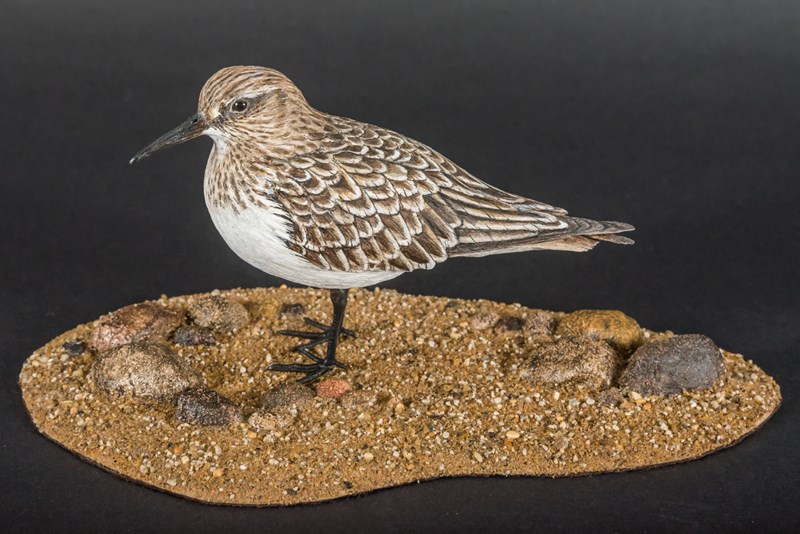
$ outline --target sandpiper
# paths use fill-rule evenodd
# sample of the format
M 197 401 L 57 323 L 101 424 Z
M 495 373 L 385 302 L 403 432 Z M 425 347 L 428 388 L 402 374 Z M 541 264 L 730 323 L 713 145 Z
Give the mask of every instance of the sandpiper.
M 238 256 L 263 271 L 298 284 L 330 289 L 334 317 L 330 326 L 305 318 L 312 331 L 280 331 L 284 334 L 309 340 L 293 349 L 313 363 L 273 364 L 271 370 L 304 373 L 299 382 L 310 382 L 343 363 L 335 358 L 340 336 L 355 334 L 343 326 L 348 288 L 372 286 L 416 269 L 430 269 L 451 257 L 466 257 L 545 249 L 587 251 L 601 241 L 631 245 L 632 240 L 616 234 L 634 229 L 627 223 L 597 221 L 569 216 L 564 209 L 502 191 L 480 180 L 428 146 L 392 131 L 346 118 L 329 115 L 311 107 L 297 87 L 287 77 L 273 69 L 251 66 L 231 66 L 218 71 L 204 84 L 196 113 L 133 156 L 131 164 L 157 151 L 206 134 L 214 143 L 205 171 L 204 190 L 207 208 L 219 233 Z M 315 347 L 325 346 L 324 356 L 315 352 Z

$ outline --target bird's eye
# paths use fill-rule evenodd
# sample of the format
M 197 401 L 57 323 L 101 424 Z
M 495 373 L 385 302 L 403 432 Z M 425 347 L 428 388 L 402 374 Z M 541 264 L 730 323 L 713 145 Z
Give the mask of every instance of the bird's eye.
M 240 113 L 246 110 L 248 106 L 248 102 L 246 100 L 240 99 L 239 100 L 235 100 L 231 105 L 231 110 L 234 112 Z

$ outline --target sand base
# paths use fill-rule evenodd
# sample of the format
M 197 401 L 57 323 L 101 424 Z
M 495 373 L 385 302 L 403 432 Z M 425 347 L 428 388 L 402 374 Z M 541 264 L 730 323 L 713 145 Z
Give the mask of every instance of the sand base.
M 732 445 L 757 429 L 778 409 L 781 399 L 778 385 L 758 367 L 738 354 L 724 353 L 725 371 L 714 387 L 666 397 L 641 397 L 623 390 L 615 396 L 578 386 L 545 387 L 532 384 L 520 371 L 529 366 L 531 350 L 539 340 L 527 330 L 474 329 L 469 318 L 483 312 L 524 319 L 533 311 L 519 305 L 410 296 L 387 290 L 351 291 L 346 324 L 358 330 L 358 338 L 344 340 L 338 355 L 350 368 L 327 376 L 348 381 L 355 391 L 339 400 L 317 397 L 300 410 L 291 426 L 263 433 L 246 422 L 222 427 L 204 427 L 177 422 L 173 404 L 105 395 L 89 377 L 95 356 L 90 350 L 72 357 L 61 345 L 88 338 L 93 325 L 81 325 L 51 341 L 28 358 L 19 377 L 24 400 L 34 423 L 43 434 L 88 461 L 127 479 L 194 500 L 220 504 L 265 506 L 315 502 L 433 478 L 467 475 L 566 476 L 637 469 L 691 460 Z M 282 304 L 303 304 L 306 314 L 325 322 L 331 315 L 327 291 L 281 288 L 220 292 L 245 304 L 254 320 L 234 335 L 219 336 L 215 346 L 174 347 L 207 384 L 242 407 L 245 417 L 257 409 L 266 390 L 298 377 L 267 371 L 269 363 L 302 360 L 287 352 L 297 341 L 273 333 L 279 329 L 302 328 L 302 318 L 278 313 Z M 183 311 L 197 296 L 161 298 L 168 307 Z M 646 338 L 660 335 L 645 330 Z

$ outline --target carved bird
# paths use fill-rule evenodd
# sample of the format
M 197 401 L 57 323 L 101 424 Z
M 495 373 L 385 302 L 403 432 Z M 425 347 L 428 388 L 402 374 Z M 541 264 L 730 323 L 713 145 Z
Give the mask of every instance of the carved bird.
M 201 90 L 197 112 L 180 125 L 153 142 L 130 159 L 132 164 L 162 149 L 206 134 L 214 141 L 205 172 L 204 191 L 207 208 L 219 233 L 238 256 L 267 273 L 296 283 L 330 290 L 333 307 L 332 325 L 325 325 L 307 318 L 305 322 L 316 330 L 280 332 L 308 340 L 294 349 L 311 360 L 308 364 L 273 364 L 271 370 L 303 373 L 300 382 L 310 382 L 343 363 L 335 358 L 340 336 L 354 334 L 343 326 L 348 288 L 371 286 L 416 269 L 430 269 L 449 258 L 478 256 L 545 249 L 586 252 L 600 241 L 631 245 L 632 240 L 616 234 L 633 230 L 632 225 L 569 216 L 565 210 L 495 188 L 477 178 L 425 144 L 384 128 L 321 112 L 311 107 L 297 87 L 284 75 L 270 68 L 234 65 L 216 72 Z M 325 347 L 323 356 L 315 351 L 320 345 Z

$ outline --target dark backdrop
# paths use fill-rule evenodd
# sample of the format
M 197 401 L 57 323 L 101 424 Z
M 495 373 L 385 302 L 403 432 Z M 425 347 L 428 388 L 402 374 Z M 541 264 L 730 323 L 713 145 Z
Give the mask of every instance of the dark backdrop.
M 0 339 L 2 343 L 0 397 L 0 524 L 12 530 L 141 530 L 289 528 L 300 530 L 477 530 L 481 528 L 568 530 L 775 530 L 798 526 L 798 311 L 798 127 L 800 123 L 800 9 L 795 1 L 671 1 L 385 2 L 149 1 L 4 1 L 0 7 Z M 198 505 L 125 482 L 81 461 L 37 434 L 23 409 L 16 377 L 24 358 L 56 334 L 122 305 L 160 296 L 281 283 L 240 262 L 217 235 L 203 205 L 202 174 L 211 142 L 204 138 L 130 168 L 126 162 L 137 149 L 193 112 L 201 85 L 215 70 L 232 63 L 274 66 L 293 78 L 316 108 L 393 128 L 432 145 L 477 175 L 498 186 L 567 208 L 576 215 L 633 222 L 636 247 L 601 246 L 588 254 L 538 253 L 448 262 L 433 271 L 409 274 L 387 285 L 406 292 L 511 301 L 550 309 L 620 308 L 651 328 L 708 334 L 723 347 L 750 356 L 782 385 L 786 403 L 764 429 L 734 448 L 693 463 L 641 472 L 567 479 L 483 478 L 441 480 L 319 505 L 280 509 L 235 509 Z

